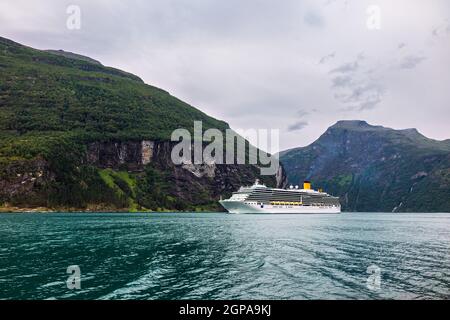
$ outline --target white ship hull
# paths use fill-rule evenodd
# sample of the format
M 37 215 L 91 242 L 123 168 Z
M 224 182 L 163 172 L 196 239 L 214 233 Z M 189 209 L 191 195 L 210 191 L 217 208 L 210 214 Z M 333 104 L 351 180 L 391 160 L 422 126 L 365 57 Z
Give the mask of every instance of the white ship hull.
M 341 208 L 337 206 L 313 206 L 291 205 L 263 205 L 246 203 L 242 201 L 237 201 L 223 200 L 219 203 L 230 213 L 237 214 L 253 214 L 257 213 L 274 214 L 336 214 L 341 212 Z

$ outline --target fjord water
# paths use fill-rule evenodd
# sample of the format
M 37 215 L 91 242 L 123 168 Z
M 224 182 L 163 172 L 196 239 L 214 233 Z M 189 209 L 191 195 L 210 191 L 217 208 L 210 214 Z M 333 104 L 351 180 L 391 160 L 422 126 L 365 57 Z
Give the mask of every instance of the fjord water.
M 367 213 L 346 213 L 339 215 L 234 215 L 218 213 L 110 214 L 4 214 L 0 215 L 0 299 L 441 299 L 450 298 L 450 214 L 419 213 L 413 214 Z M 69 290 L 65 282 L 70 274 L 66 273 L 68 265 L 79 265 L 81 272 L 81 289 Z M 373 286 L 366 269 L 371 266 L 380 272 L 380 286 Z

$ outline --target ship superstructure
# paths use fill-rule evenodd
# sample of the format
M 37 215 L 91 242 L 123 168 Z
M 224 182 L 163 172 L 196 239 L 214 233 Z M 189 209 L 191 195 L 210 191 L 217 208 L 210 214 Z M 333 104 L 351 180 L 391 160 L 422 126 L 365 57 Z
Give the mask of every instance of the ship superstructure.
M 305 181 L 302 189 L 292 186 L 288 189 L 269 188 L 257 180 L 254 185 L 240 188 L 237 192 L 234 192 L 230 198 L 225 200 L 221 200 L 220 203 L 229 213 L 341 213 L 341 208 L 338 198 L 330 195 L 320 190 L 312 190 L 310 181 Z

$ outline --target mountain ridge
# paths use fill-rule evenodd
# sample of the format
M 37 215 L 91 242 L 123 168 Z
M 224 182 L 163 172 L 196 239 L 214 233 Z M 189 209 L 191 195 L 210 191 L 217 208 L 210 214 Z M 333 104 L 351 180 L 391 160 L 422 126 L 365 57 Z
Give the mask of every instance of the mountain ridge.
M 362 120 L 339 120 L 334 124 L 327 129 L 317 140 L 331 129 L 349 129 L 363 131 L 374 131 L 376 130 L 395 131 L 399 133 L 403 133 L 407 137 L 415 139 L 419 139 L 423 142 L 428 141 L 432 143 L 440 144 L 440 147 L 446 150 L 450 151 L 450 139 L 440 140 L 430 138 L 426 136 L 419 132 L 417 128 L 395 129 L 387 127 L 380 125 L 369 125 L 366 121 Z M 291 151 L 302 148 L 307 147 L 308 146 L 302 147 L 295 147 L 280 151 L 279 154 L 284 154 Z
M 47 49 L 48 50 L 42 50 L 48 53 L 49 53 L 66 57 L 67 58 L 79 60 L 103 66 L 103 64 L 97 60 L 91 58 L 87 56 L 82 55 L 71 52 L 65 51 L 61 49 L 57 50 Z
M 286 170 L 289 182 L 297 184 L 303 179 L 310 179 L 334 195 L 341 197 L 344 210 L 354 211 L 450 211 L 450 203 L 448 195 L 450 191 L 450 146 L 446 140 L 440 141 L 427 138 L 414 129 L 397 130 L 380 126 L 373 126 L 364 121 L 358 120 L 350 121 L 339 121 L 330 127 L 314 142 L 306 147 L 294 148 L 280 153 L 280 160 Z

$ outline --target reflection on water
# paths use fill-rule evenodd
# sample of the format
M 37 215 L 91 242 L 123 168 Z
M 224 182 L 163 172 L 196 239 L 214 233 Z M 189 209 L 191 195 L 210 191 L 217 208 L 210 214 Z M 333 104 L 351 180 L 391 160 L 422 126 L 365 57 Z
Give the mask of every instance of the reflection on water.
M 0 299 L 239 299 L 403 299 L 450 298 L 450 214 L 398 214 L 348 213 L 340 215 L 233 215 L 213 213 L 205 214 L 175 214 L 0 214 Z M 81 290 L 69 290 L 66 285 L 68 265 L 79 265 L 81 270 Z M 367 282 L 369 266 L 379 267 L 381 282 L 380 290 L 370 290 Z

